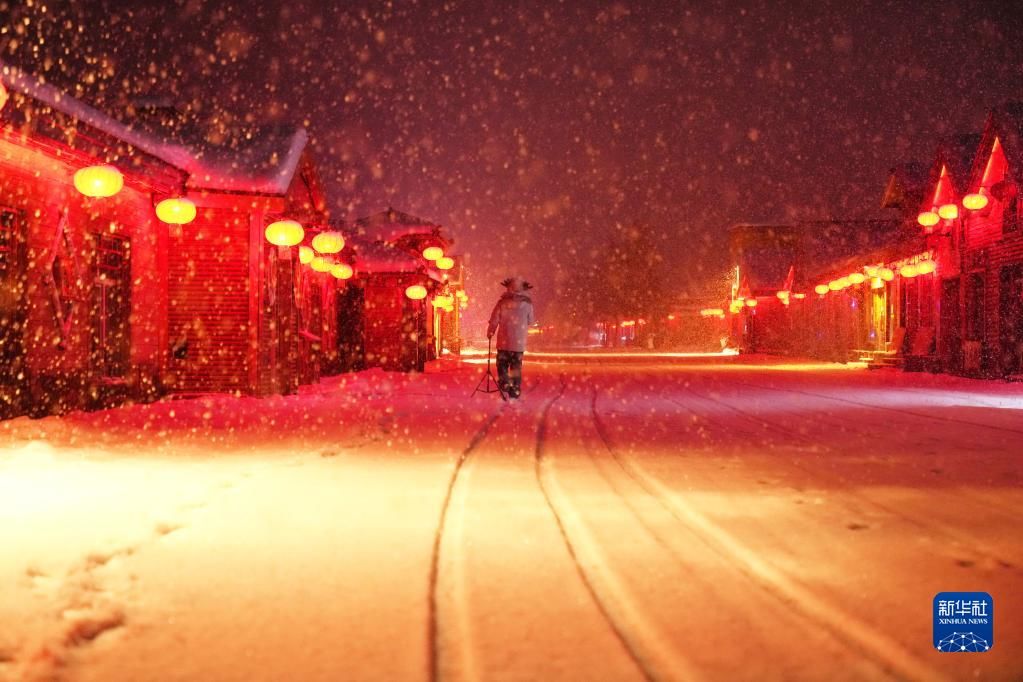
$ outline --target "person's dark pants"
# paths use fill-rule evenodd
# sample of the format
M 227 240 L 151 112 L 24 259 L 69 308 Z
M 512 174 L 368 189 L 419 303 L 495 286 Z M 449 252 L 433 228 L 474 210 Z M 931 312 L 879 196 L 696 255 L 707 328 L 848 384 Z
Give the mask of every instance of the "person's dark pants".
M 521 392 L 522 370 L 523 353 L 514 351 L 498 350 L 496 360 L 499 384 L 502 390 L 510 396 L 516 398 L 520 396 Z

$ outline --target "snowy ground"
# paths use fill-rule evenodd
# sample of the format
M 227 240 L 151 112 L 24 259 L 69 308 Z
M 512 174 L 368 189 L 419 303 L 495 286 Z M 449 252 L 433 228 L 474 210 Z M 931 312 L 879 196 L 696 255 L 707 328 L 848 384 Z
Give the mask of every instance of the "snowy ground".
M 496 395 L 469 397 L 481 366 L 445 362 L 411 378 L 374 372 L 327 381 L 299 396 L 261 400 L 212 397 L 35 421 L 0 422 L 0 680 L 126 681 L 412 679 L 706 679 L 710 680 L 1023 679 L 1023 386 L 936 376 L 742 358 L 545 356 L 527 359 L 527 393 L 520 403 L 503 407 Z M 995 597 L 995 646 L 984 654 L 941 654 L 931 647 L 931 602 L 937 591 L 987 591 Z

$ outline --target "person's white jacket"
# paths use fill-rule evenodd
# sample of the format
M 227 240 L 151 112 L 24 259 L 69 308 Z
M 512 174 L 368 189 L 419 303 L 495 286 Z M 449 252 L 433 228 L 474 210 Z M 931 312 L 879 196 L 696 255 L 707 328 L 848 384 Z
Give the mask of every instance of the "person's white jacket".
M 523 293 L 507 292 L 501 296 L 494 308 L 488 326 L 488 338 L 494 335 L 496 330 L 496 346 L 497 350 L 520 352 L 525 352 L 528 329 L 534 322 L 533 306 L 530 297 Z

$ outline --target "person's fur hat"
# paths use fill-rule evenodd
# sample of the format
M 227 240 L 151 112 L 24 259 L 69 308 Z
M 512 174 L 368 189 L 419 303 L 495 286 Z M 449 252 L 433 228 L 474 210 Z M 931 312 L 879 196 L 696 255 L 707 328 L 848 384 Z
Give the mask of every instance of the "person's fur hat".
M 521 277 L 516 276 L 507 278 L 501 281 L 501 285 L 512 291 L 526 291 L 534 287 L 527 281 L 526 281 Z

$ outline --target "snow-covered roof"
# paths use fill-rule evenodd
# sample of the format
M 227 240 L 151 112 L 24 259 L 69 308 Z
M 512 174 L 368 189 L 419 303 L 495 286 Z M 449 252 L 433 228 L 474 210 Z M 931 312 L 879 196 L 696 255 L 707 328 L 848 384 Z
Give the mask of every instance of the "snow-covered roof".
M 355 235 L 347 239 L 348 243 L 354 254 L 354 265 L 360 272 L 373 274 L 388 273 L 410 273 L 423 272 L 424 267 L 421 261 L 403 250 L 380 241 L 372 239 L 362 235 Z
M 113 137 L 121 140 L 189 174 L 187 185 L 192 188 L 284 195 L 299 168 L 302 154 L 308 143 L 308 133 L 300 126 L 276 125 L 258 127 L 217 141 L 191 128 L 149 128 L 142 120 L 128 124 L 90 106 L 36 77 L 30 76 L 17 68 L 0 62 L 0 78 L 8 88 L 26 95 Z
M 308 133 L 299 126 L 265 126 L 217 145 L 199 137 L 183 142 L 195 155 L 189 159 L 185 168 L 189 173 L 188 186 L 195 188 L 285 195 L 299 167 L 302 154 L 308 143 Z
M 387 210 L 356 220 L 354 228 L 357 234 L 381 241 L 392 242 L 406 236 L 417 235 L 427 235 L 437 237 L 446 242 L 450 241 L 442 234 L 442 226 L 427 220 L 388 207 Z
M 53 108 L 115 138 L 125 142 L 183 170 L 189 159 L 189 152 L 185 149 L 134 129 L 130 126 L 86 104 L 38 78 L 28 75 L 17 68 L 0 62 L 0 79 L 10 90 L 21 93 Z

